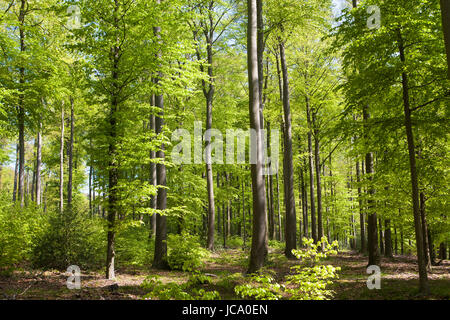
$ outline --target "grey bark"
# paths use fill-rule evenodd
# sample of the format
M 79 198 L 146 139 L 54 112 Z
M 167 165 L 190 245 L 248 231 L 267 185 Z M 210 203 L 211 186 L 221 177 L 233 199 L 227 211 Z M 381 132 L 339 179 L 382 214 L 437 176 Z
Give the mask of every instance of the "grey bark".
M 251 165 L 252 186 L 253 196 L 253 226 L 252 245 L 250 255 L 250 262 L 248 272 L 253 273 L 263 267 L 265 259 L 267 255 L 266 230 L 266 206 L 265 185 L 263 173 L 263 147 L 261 131 L 260 106 L 259 99 L 260 92 L 258 72 L 257 33 L 257 2 L 262 0 L 247 0 L 248 8 L 248 40 L 247 44 L 249 93 L 249 103 L 250 127 L 256 131 L 255 144 L 252 148 L 256 151 L 256 163 Z

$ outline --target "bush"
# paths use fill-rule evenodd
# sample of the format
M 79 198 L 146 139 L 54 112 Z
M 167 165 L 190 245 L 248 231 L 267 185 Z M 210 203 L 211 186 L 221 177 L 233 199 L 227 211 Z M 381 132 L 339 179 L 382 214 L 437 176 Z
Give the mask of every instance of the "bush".
M 239 236 L 232 236 L 231 238 L 227 240 L 227 247 L 232 248 L 242 248 L 243 246 L 243 239 Z
M 103 225 L 103 221 L 99 218 L 91 218 L 84 214 L 76 211 L 67 209 L 62 213 L 51 213 L 48 217 L 48 227 L 38 236 L 36 244 L 33 250 L 33 262 L 34 266 L 48 269 L 52 268 L 60 270 L 64 270 L 71 265 L 76 265 L 83 269 L 87 269 L 100 267 L 104 262 L 104 257 L 106 250 L 106 237 Z
M 283 286 L 275 282 L 275 281 L 272 275 L 262 273 L 264 274 L 254 274 L 250 275 L 250 279 L 251 283 L 249 283 L 237 286 L 234 288 L 236 294 L 243 299 L 248 298 L 259 300 L 279 300 L 282 296 L 280 292 Z
M 209 253 L 206 249 L 202 248 L 199 241 L 196 237 L 191 235 L 187 233 L 184 233 L 180 235 L 172 235 L 172 234 L 168 236 L 168 263 L 171 269 L 175 270 L 190 271 L 194 271 L 199 269 L 203 267 L 203 259 L 207 257 Z
M 174 300 L 215 300 L 220 299 L 220 294 L 216 291 L 207 291 L 203 289 L 194 288 L 199 284 L 199 280 L 202 280 L 204 276 L 196 275 L 187 282 L 182 284 L 172 282 L 165 284 L 160 280 L 158 276 L 149 276 L 141 285 L 142 289 L 150 291 L 144 297 L 144 299 Z
M 11 204 L 10 198 L 6 199 L 6 194 L 0 194 L 0 272 L 3 274 L 10 274 L 16 264 L 30 260 L 35 238 L 37 234 L 41 233 L 46 224 L 45 223 L 46 219 L 42 212 L 35 207 L 31 206 L 26 208 L 20 208 L 19 204 Z
M 139 267 L 151 265 L 153 258 L 154 239 L 149 239 L 149 234 L 150 230 L 144 226 L 135 222 L 123 227 L 118 233 L 116 239 L 116 261 L 118 266 L 124 265 L 133 266 L 139 266 Z
M 328 244 L 326 237 L 323 237 L 322 240 L 314 244 L 312 239 L 302 238 L 308 248 L 306 251 L 298 250 L 293 250 L 293 253 L 297 258 L 302 260 L 302 264 L 291 268 L 292 275 L 287 277 L 287 284 L 295 286 L 285 291 L 290 295 L 290 299 L 297 300 L 324 300 L 332 297 L 333 291 L 327 289 L 328 285 L 332 284 L 332 279 L 338 278 L 337 272 L 340 268 L 336 268 L 331 265 L 317 265 L 318 262 L 327 258 L 331 254 L 337 254 L 338 244 L 336 240 L 332 244 Z

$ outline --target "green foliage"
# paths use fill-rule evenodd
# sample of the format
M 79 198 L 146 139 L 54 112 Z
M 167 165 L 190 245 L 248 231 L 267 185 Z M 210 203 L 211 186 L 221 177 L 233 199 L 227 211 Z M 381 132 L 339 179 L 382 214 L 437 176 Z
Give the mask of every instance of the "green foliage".
M 15 205 L 11 204 L 10 199 L 6 199 L 7 194 L 1 192 L 0 197 L 0 271 L 5 274 L 10 274 L 16 264 L 29 260 L 33 248 L 36 235 L 41 232 L 47 225 L 45 217 L 41 211 L 32 206 L 21 209 L 18 204 Z
M 237 236 L 231 236 L 227 241 L 227 247 L 232 248 L 242 248 L 243 246 L 243 239 L 241 237 Z
M 302 239 L 308 248 L 307 250 L 293 250 L 294 255 L 303 262 L 302 264 L 292 267 L 291 270 L 294 274 L 287 277 L 287 282 L 288 288 L 285 292 L 290 295 L 290 299 L 295 300 L 324 300 L 333 296 L 333 292 L 327 289 L 328 285 L 332 284 L 332 279 L 338 278 L 337 272 L 341 268 L 330 265 L 316 265 L 319 261 L 324 259 L 331 254 L 337 254 L 338 243 L 335 241 L 329 245 L 325 236 L 321 240 L 314 244 L 312 239 Z
M 234 289 L 244 278 L 245 277 L 241 274 L 243 273 L 234 273 L 221 278 L 216 284 L 219 286 L 224 288 L 228 290 Z
M 103 226 L 103 222 L 98 218 L 90 218 L 85 214 L 74 210 L 66 209 L 63 213 L 55 212 L 50 213 L 48 217 L 48 227 L 36 238 L 36 245 L 33 250 L 32 257 L 34 266 L 47 269 L 52 268 L 60 270 L 64 270 L 71 265 L 77 265 L 82 269 L 99 267 L 104 263 L 105 242 L 106 238 Z
M 149 228 L 137 222 L 123 227 L 118 233 L 116 239 L 116 258 L 119 265 L 142 266 L 146 266 L 151 265 L 153 258 L 154 239 L 149 239 L 149 234 L 150 232 Z
M 220 294 L 216 291 L 207 291 L 202 288 L 196 288 L 201 282 L 206 281 L 203 275 L 193 275 L 187 283 L 180 284 L 173 282 L 165 284 L 160 280 L 158 276 L 150 276 L 142 283 L 141 287 L 149 291 L 144 297 L 144 299 L 173 300 L 213 300 L 220 299 Z
M 261 300 L 279 300 L 282 296 L 280 292 L 285 287 L 275 282 L 273 275 L 261 273 L 263 274 L 254 274 L 250 275 L 249 279 L 250 283 L 245 284 L 236 286 L 234 290 L 236 294 L 240 297 L 244 299 L 248 298 L 252 299 Z
M 175 270 L 190 271 L 194 271 L 200 269 L 203 265 L 203 258 L 205 258 L 209 255 L 208 251 L 201 247 L 200 243 L 197 237 L 194 236 L 187 233 L 184 233 L 180 235 L 172 235 L 174 234 L 168 236 L 168 262 L 170 267 Z

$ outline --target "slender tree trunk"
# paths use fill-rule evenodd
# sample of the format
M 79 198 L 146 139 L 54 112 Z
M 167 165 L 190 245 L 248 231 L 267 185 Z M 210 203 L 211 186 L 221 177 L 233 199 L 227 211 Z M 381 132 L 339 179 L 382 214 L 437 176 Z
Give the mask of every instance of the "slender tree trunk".
M 423 237 L 423 241 L 424 255 L 425 261 L 427 268 L 427 270 L 431 271 L 432 261 L 431 261 L 429 248 L 428 237 L 427 223 L 425 206 L 426 198 L 425 200 L 425 195 L 422 191 L 419 196 L 421 221 Z
M 296 220 L 295 205 L 293 173 L 292 135 L 290 100 L 290 94 L 288 72 L 285 53 L 285 44 L 282 40 L 279 45 L 280 51 L 281 66 L 283 78 L 283 93 L 284 125 L 284 166 L 283 168 L 285 188 L 285 206 L 286 210 L 285 233 L 286 246 L 285 251 L 286 258 L 296 258 L 291 251 L 297 248 L 296 237 Z
M 275 222 L 274 204 L 273 183 L 273 175 L 269 173 L 268 177 L 269 199 L 268 213 L 269 215 L 269 235 L 271 240 L 276 239 Z M 267 132 L 268 156 L 272 158 L 270 137 L 271 135 L 270 122 L 267 122 Z
M 248 272 L 253 273 L 263 267 L 265 259 L 267 255 L 266 230 L 266 207 L 265 186 L 263 172 L 264 159 L 263 158 L 263 144 L 261 140 L 261 128 L 260 107 L 259 98 L 260 92 L 258 72 L 257 35 L 257 2 L 262 0 L 248 0 L 248 42 L 247 46 L 248 50 L 248 68 L 249 90 L 250 95 L 249 100 L 250 127 L 256 131 L 256 136 L 253 140 L 253 148 L 256 159 L 255 163 L 251 165 L 253 200 L 253 226 L 252 245 L 250 255 L 250 262 Z
M 92 217 L 93 215 L 92 200 L 92 196 L 93 192 L 92 187 L 93 187 L 92 182 L 93 170 L 92 163 L 90 163 L 89 170 L 89 176 L 88 180 L 89 186 L 89 212 Z
M 361 184 L 360 186 L 361 180 L 361 174 L 359 160 L 357 160 L 356 165 L 356 171 L 358 187 L 358 199 L 360 215 L 360 252 L 365 254 L 366 250 L 365 219 L 363 206 L 362 193 Z
M 301 173 L 302 194 L 303 204 L 303 233 L 306 238 L 309 238 L 308 221 L 308 199 L 306 183 L 304 177 L 303 167 Z
M 278 215 L 277 213 L 278 219 L 278 240 L 281 241 L 282 241 L 283 237 L 282 236 L 282 230 L 281 211 L 280 195 L 279 180 L 279 176 L 277 171 L 276 175 L 276 179 L 277 197 L 277 207 Z
M 448 77 L 450 80 L 450 0 L 440 0 L 440 4 L 442 17 L 442 21 L 444 37 L 446 49 L 447 56 L 448 72 Z
M 320 242 L 322 240 L 323 234 L 322 211 L 322 192 L 321 188 L 320 159 L 320 148 L 319 135 L 319 131 L 316 126 L 316 114 L 317 113 L 313 112 L 312 117 L 312 122 L 314 129 L 314 145 L 315 145 L 314 149 L 315 169 L 316 173 L 317 195 L 317 227 L 318 231 L 317 238 Z
M 391 258 L 393 257 L 393 247 L 392 242 L 391 225 L 390 227 L 391 222 L 390 219 L 386 219 L 385 222 L 385 256 Z
M 150 167 L 150 184 L 156 187 L 157 185 L 157 172 L 156 163 L 151 162 Z M 150 226 L 151 228 L 149 236 L 151 239 L 156 233 L 156 214 L 152 214 L 150 217 Z M 151 114 L 150 117 L 150 128 L 152 133 L 156 133 L 156 124 L 155 115 Z M 157 195 L 153 195 L 155 196 L 151 196 L 150 203 L 152 209 L 157 210 Z M 156 159 L 156 153 L 153 149 L 150 152 L 150 159 Z M 151 100 L 151 105 L 154 106 L 156 105 L 156 98 L 153 93 Z
M 242 201 L 243 223 L 243 246 L 245 249 L 246 245 L 246 222 L 245 209 L 246 211 L 245 204 L 245 181 L 246 180 L 242 179 Z
M 74 134 L 74 101 L 72 97 L 70 97 L 71 110 L 70 127 L 70 139 L 69 143 L 68 160 L 68 173 L 67 198 L 67 202 L 69 209 L 72 205 L 72 198 L 73 182 L 72 184 L 73 176 L 73 156 Z
M 64 114 L 64 101 L 62 101 L 61 108 L 61 118 L 60 139 L 60 167 L 59 188 L 59 208 L 61 213 L 63 212 L 64 206 L 64 197 L 63 193 L 64 177 L 64 121 L 65 123 Z
M 371 176 L 374 171 L 373 154 L 370 152 L 366 154 L 365 160 L 365 164 L 366 174 L 369 175 L 369 179 L 370 185 L 368 191 L 369 195 L 369 199 L 367 200 L 368 214 L 368 241 L 369 261 L 369 265 L 376 265 L 380 266 L 380 253 L 378 245 L 377 224 L 377 215 L 375 211 L 376 202 L 373 198 L 375 193 L 375 189 L 372 185 L 373 178 Z M 370 118 L 368 107 L 366 104 L 363 109 L 363 116 L 366 130 L 367 130 L 368 122 Z M 367 141 L 367 133 L 366 131 L 365 136 L 365 140 Z
M 428 294 L 429 290 L 425 257 L 424 258 L 423 238 L 420 213 L 418 179 L 416 165 L 416 157 L 415 153 L 416 151 L 412 127 L 409 90 L 408 76 L 406 72 L 402 72 L 402 83 L 405 129 L 407 138 L 409 155 L 411 180 L 414 221 L 416 237 L 416 243 L 419 269 L 420 291 L 423 294 Z M 405 64 L 405 57 L 403 40 L 400 30 L 398 33 L 398 43 L 400 59 L 403 64 Z
M 13 202 L 16 202 L 17 197 L 18 179 L 19 160 L 19 144 L 17 144 L 16 147 L 16 154 L 15 169 L 14 174 L 13 193 Z
M 382 220 L 380 217 L 378 220 L 379 226 L 378 228 L 379 232 L 379 240 L 380 254 L 383 255 L 384 255 L 384 240 L 383 231 Z
M 41 205 L 41 177 L 42 155 L 42 123 L 40 120 L 39 125 L 39 127 L 36 142 L 37 140 L 36 161 L 36 190 L 35 188 L 36 196 L 36 205 L 39 206 Z
M 25 73 L 25 69 L 22 65 L 19 69 L 20 75 L 19 81 L 20 85 L 18 112 L 19 145 L 19 171 L 18 194 L 20 201 L 21 208 L 24 206 L 24 195 L 25 163 L 25 114 L 24 97 Z M 19 25 L 20 49 L 22 53 L 26 50 L 25 41 L 25 17 L 27 13 L 27 9 L 26 8 L 28 4 L 26 0 L 21 0 L 20 4 L 19 17 L 18 15 Z
M 311 112 L 309 98 L 307 95 L 306 99 L 306 103 L 307 119 L 309 129 L 308 132 L 308 151 L 309 157 L 308 155 L 309 160 L 310 192 L 310 200 L 311 222 L 311 232 L 312 238 L 315 244 L 317 241 L 317 233 L 315 209 L 314 175 L 313 160 L 312 136 L 312 129 Z

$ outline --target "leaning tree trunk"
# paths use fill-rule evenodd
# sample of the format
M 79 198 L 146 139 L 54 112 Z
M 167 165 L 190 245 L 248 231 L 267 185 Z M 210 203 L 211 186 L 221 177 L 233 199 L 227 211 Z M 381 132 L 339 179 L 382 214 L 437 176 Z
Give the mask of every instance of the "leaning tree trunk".
M 442 19 L 443 30 L 445 43 L 447 56 L 448 72 L 448 77 L 450 80 L 450 0 L 440 0 Z
M 282 40 L 279 45 L 280 50 L 281 66 L 283 78 L 283 93 L 284 125 L 284 166 L 283 168 L 285 188 L 285 198 L 284 196 L 286 210 L 285 233 L 285 239 L 286 243 L 285 254 L 287 258 L 296 258 L 291 251 L 297 248 L 296 241 L 296 220 L 295 205 L 293 173 L 292 134 L 290 100 L 290 94 L 288 72 L 285 53 L 285 44 Z
M 250 255 L 249 273 L 254 273 L 263 267 L 265 259 L 267 255 L 266 232 L 266 207 L 265 184 L 263 172 L 263 143 L 261 139 L 261 125 L 259 96 L 260 92 L 258 72 L 257 33 L 257 2 L 262 0 L 247 0 L 248 8 L 248 35 L 247 44 L 249 92 L 249 103 L 250 125 L 256 134 L 252 140 L 252 147 L 255 158 L 251 166 L 252 185 L 253 197 L 253 224 L 252 245 Z
M 426 263 L 424 253 L 423 236 L 422 231 L 420 211 L 418 179 L 417 175 L 416 160 L 416 151 L 412 126 L 409 90 L 409 82 L 408 75 L 404 70 L 401 75 L 402 79 L 403 105 L 404 109 L 404 121 L 409 153 L 410 170 L 412 194 L 411 193 L 412 198 L 414 221 L 416 240 L 416 246 L 417 250 L 419 271 L 420 291 L 423 295 L 429 293 Z M 406 60 L 404 51 L 405 49 L 401 32 L 399 30 L 398 35 L 398 43 L 400 60 L 404 66 Z

